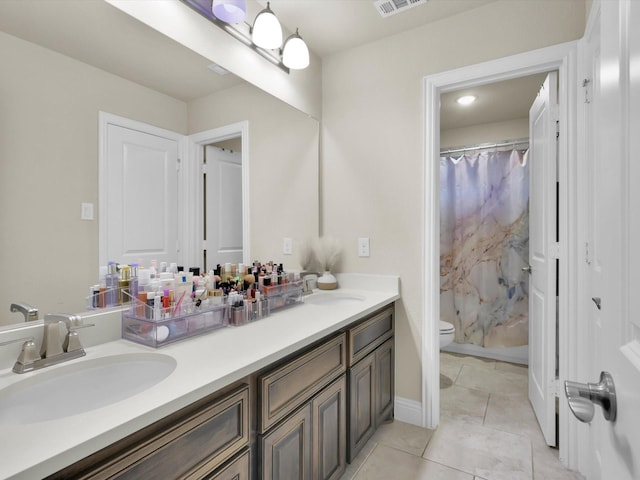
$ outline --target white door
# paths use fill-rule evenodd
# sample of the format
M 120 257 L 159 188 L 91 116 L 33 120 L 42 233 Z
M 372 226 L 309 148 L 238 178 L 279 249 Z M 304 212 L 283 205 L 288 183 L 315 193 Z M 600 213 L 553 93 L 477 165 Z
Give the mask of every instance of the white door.
M 556 178 L 557 148 L 556 143 L 557 97 L 557 73 L 553 72 L 548 75 L 529 112 L 530 132 L 530 147 L 529 152 L 530 174 L 529 255 L 530 272 L 529 297 L 529 398 L 547 444 L 553 447 L 556 443 L 556 415 L 554 386 L 556 382 L 556 260 L 557 256 L 556 217 Z
M 240 152 L 234 152 L 209 145 L 205 147 L 205 160 L 206 164 L 205 175 L 205 239 L 206 269 L 213 269 L 216 264 L 233 263 L 241 263 L 243 259 L 243 229 L 242 160 Z
M 178 162 L 179 140 L 175 137 L 165 137 L 143 131 L 144 126 L 138 129 L 127 128 L 109 123 L 106 127 L 106 137 L 104 141 L 106 152 L 103 167 L 104 177 L 101 181 L 101 188 L 105 190 L 100 199 L 106 203 L 100 212 L 107 218 L 100 220 L 106 231 L 101 236 L 101 263 L 112 261 L 127 264 L 142 261 L 144 266 L 149 266 L 151 260 L 171 262 L 178 261 Z
M 601 371 L 610 372 L 615 386 L 617 409 L 615 421 L 605 421 L 602 408 L 595 406 L 595 414 L 587 429 L 589 439 L 586 455 L 590 460 L 585 472 L 589 480 L 598 479 L 632 480 L 640 478 L 640 293 L 640 217 L 638 210 L 640 203 L 640 168 L 637 157 L 640 151 L 640 35 L 635 27 L 640 24 L 640 3 L 632 0 L 600 1 L 599 36 L 599 56 L 594 63 L 593 98 L 588 115 L 593 122 L 585 138 L 594 154 L 587 159 L 591 175 L 592 227 L 589 231 L 589 249 L 595 253 L 586 258 L 590 263 L 586 269 L 589 289 L 581 294 L 579 301 L 589 305 L 586 326 L 590 330 L 588 350 L 583 361 L 587 363 L 592 376 L 587 381 L 597 383 Z

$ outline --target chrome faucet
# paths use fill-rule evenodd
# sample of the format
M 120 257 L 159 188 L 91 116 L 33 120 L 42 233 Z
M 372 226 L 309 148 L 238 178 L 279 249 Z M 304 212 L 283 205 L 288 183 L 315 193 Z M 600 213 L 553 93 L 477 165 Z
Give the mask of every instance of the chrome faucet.
M 83 328 L 94 326 L 94 324 L 83 324 L 82 319 L 79 315 L 65 314 L 46 314 L 44 320 L 44 332 L 42 344 L 39 354 L 32 339 L 20 339 L 9 343 L 25 340 L 21 353 L 13 368 L 14 373 L 24 373 L 60 363 L 87 355 L 80 342 L 77 330 Z M 65 324 L 67 332 L 63 340 L 61 336 L 61 324 Z
M 25 322 L 33 321 L 38 320 L 38 309 L 28 304 L 22 302 L 20 303 L 12 303 L 10 307 L 10 312 L 21 312 L 25 318 Z

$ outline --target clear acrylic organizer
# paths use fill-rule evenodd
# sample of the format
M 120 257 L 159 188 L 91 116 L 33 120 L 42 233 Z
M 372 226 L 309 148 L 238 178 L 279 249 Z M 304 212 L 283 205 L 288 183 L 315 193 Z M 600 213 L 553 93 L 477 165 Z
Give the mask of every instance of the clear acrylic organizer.
M 303 284 L 303 280 L 299 280 L 277 285 L 263 286 L 263 293 L 267 302 L 270 312 L 279 309 L 300 303 L 302 302 Z
M 182 305 L 177 309 L 165 308 L 156 308 L 129 296 L 128 308 L 122 312 L 122 338 L 138 343 L 156 348 L 227 326 L 229 315 L 229 306 L 224 302 L 218 305 L 210 305 L 199 307 L 194 304 Z

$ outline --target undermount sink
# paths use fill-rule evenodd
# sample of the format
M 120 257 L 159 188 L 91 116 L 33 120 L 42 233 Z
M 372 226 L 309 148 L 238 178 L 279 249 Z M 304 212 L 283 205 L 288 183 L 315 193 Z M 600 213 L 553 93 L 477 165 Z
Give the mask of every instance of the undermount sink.
M 365 297 L 353 294 L 334 292 L 336 293 L 315 293 L 305 298 L 303 303 L 317 305 L 328 306 L 345 305 L 359 303 L 363 301 Z
M 14 425 L 29 424 L 58 419 L 94 410 L 123 400 L 139 393 L 155 385 L 170 375 L 176 369 L 177 363 L 171 356 L 154 353 L 124 354 L 86 360 L 40 372 L 0 390 L 0 425 Z

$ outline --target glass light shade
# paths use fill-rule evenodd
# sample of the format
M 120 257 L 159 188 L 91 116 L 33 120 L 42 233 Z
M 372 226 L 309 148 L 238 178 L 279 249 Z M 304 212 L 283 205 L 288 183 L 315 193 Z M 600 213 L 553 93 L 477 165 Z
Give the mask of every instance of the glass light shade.
M 283 64 L 290 69 L 305 69 L 309 64 L 309 49 L 296 30 L 296 33 L 290 36 L 286 41 L 284 46 L 282 55 L 283 59 Z
M 240 23 L 244 21 L 246 17 L 246 0 L 213 0 L 212 5 L 212 12 L 217 19 L 227 23 Z
M 282 29 L 280 23 L 273 12 L 271 10 L 268 1 L 267 8 L 261 11 L 256 17 L 252 30 L 252 41 L 256 46 L 267 49 L 276 49 L 282 47 Z

